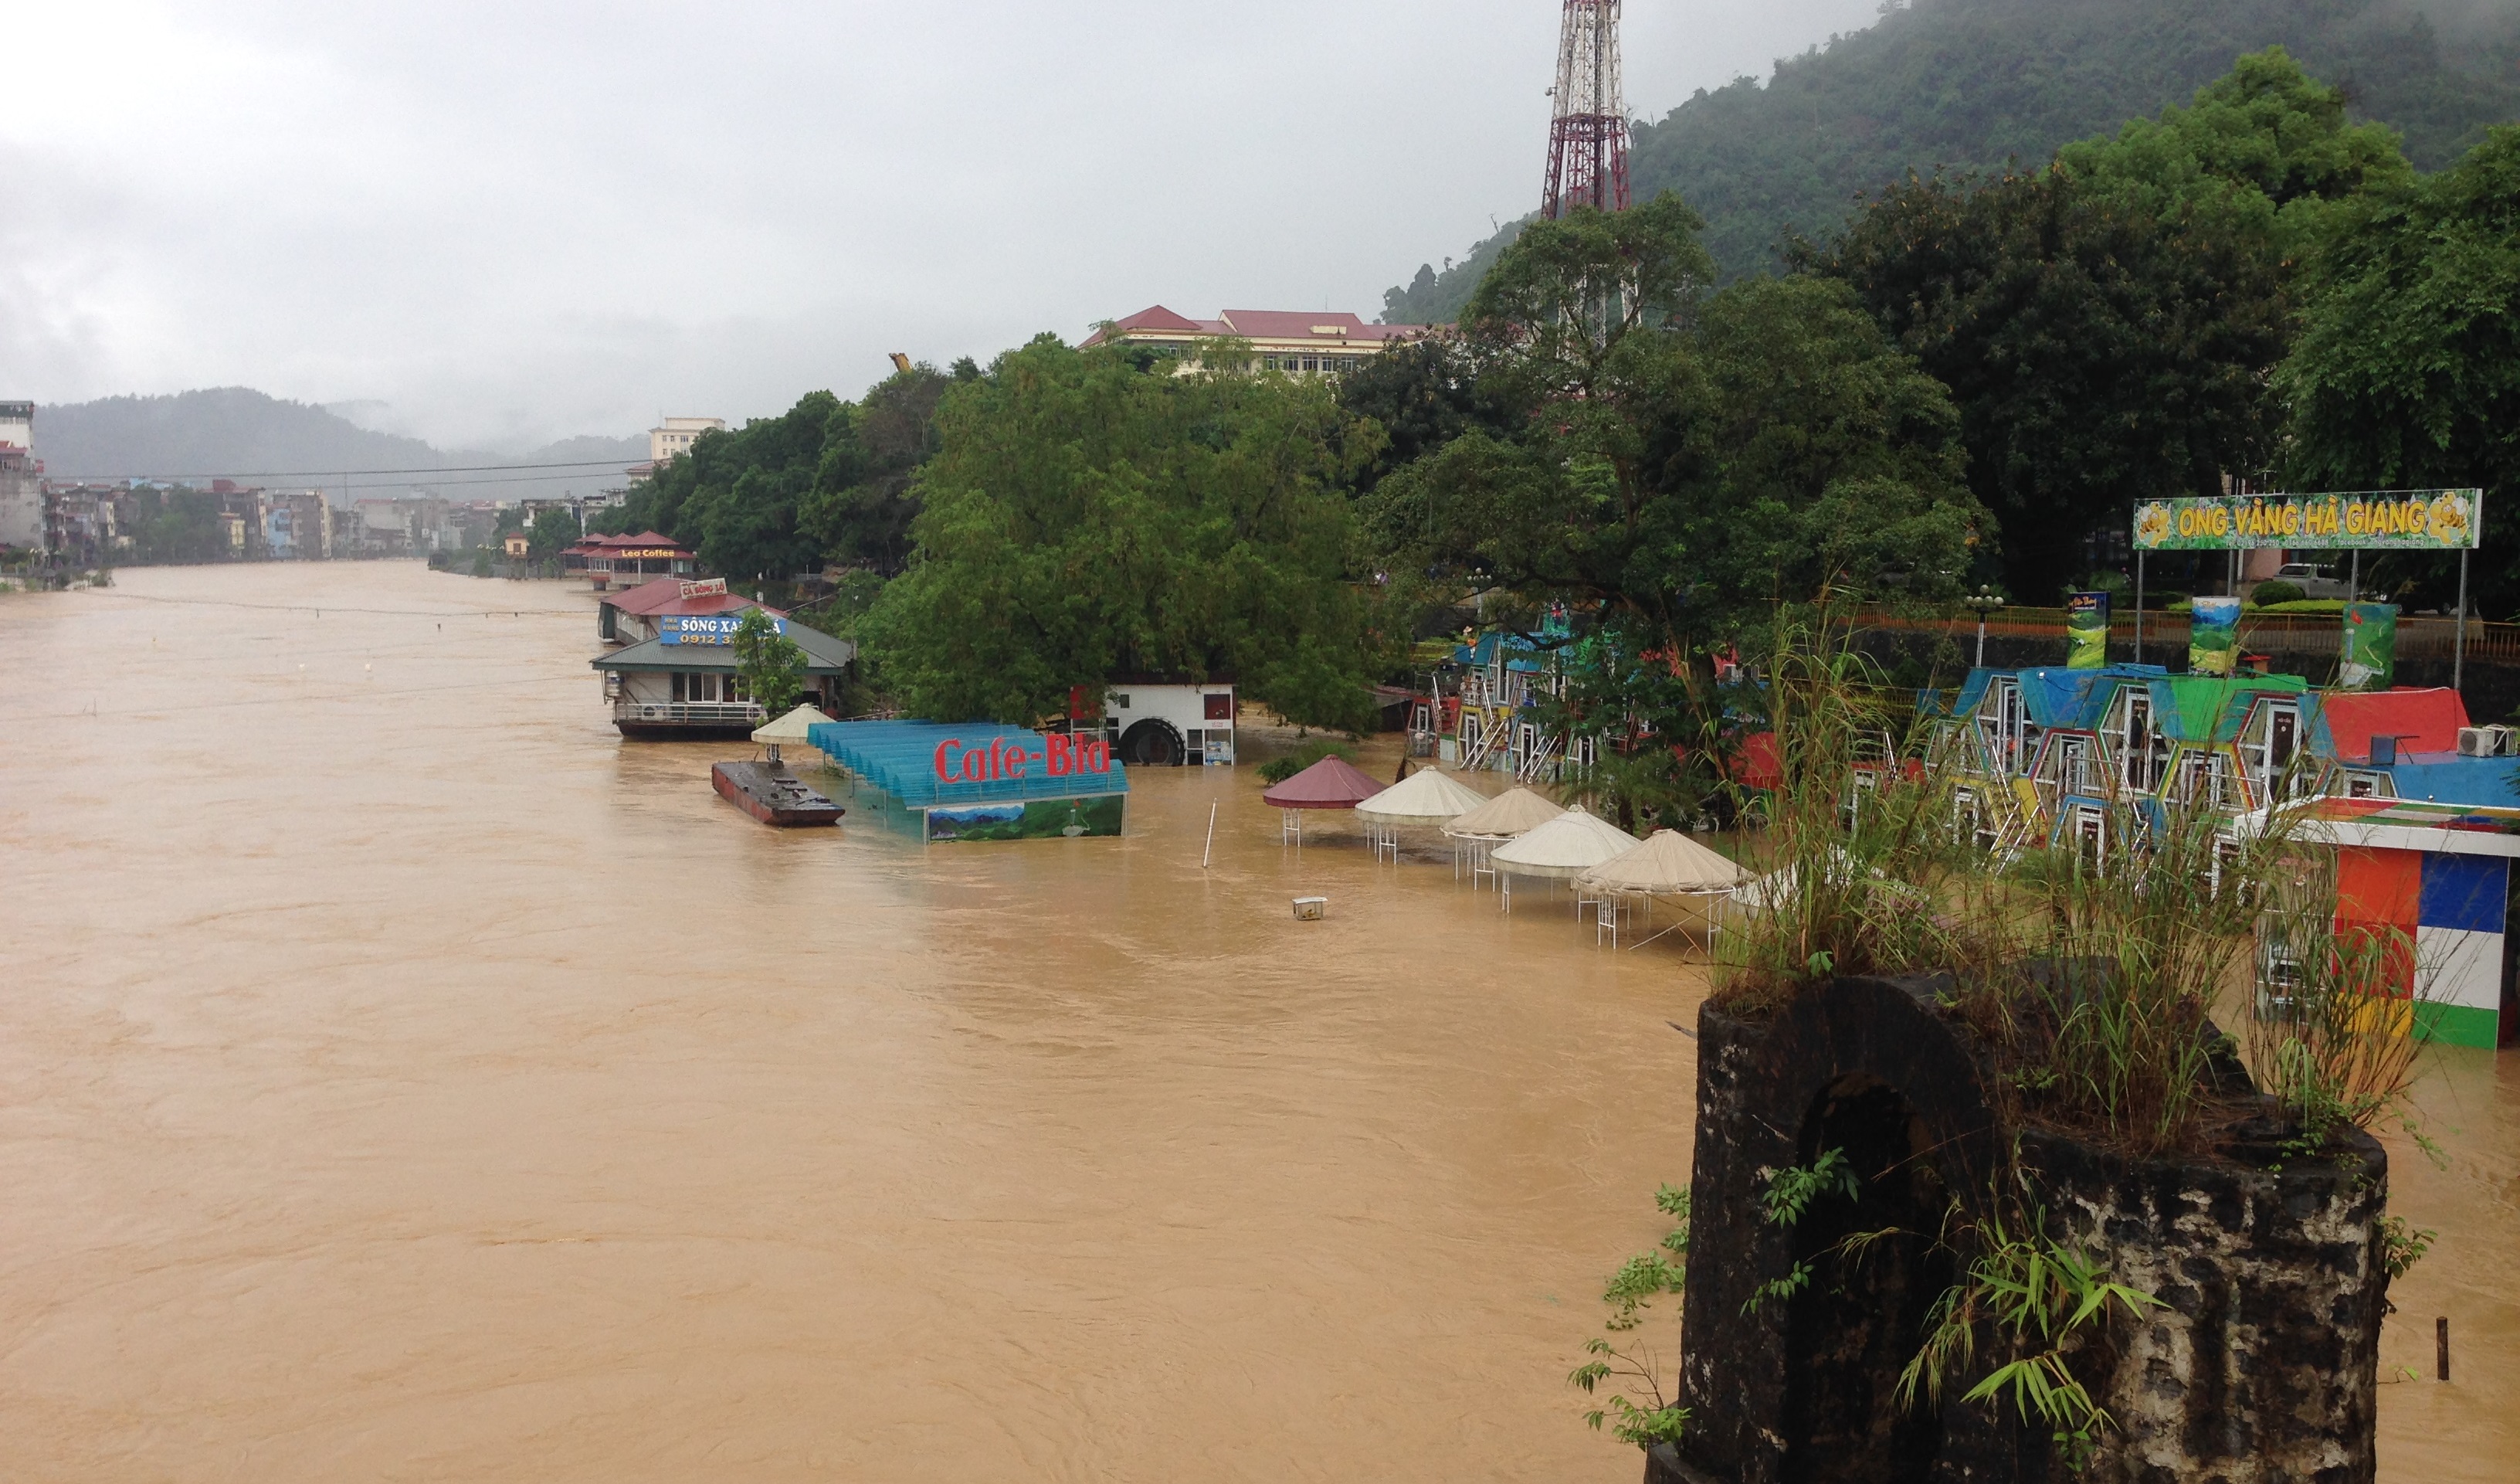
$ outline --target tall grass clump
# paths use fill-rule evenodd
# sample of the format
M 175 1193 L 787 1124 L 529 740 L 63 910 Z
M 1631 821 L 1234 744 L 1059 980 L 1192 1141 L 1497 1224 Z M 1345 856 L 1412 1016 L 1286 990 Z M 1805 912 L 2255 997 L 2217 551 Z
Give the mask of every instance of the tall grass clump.
M 2001 1072 L 2000 1094 L 2018 1113 L 2140 1157 L 2197 1146 L 2234 1093 L 2240 1054 L 2308 1138 L 2345 1124 L 2364 1127 L 2402 1103 L 2416 1055 L 2404 937 L 2334 927 L 2333 851 L 2317 837 L 2308 790 L 2288 777 L 2268 791 L 2280 802 L 2247 813 L 2212 798 L 2127 798 L 2107 805 L 2097 835 L 1980 848 L 1960 822 L 1947 770 L 1922 766 L 1934 727 L 1824 615 L 1784 631 L 1761 677 L 1780 766 L 1776 787 L 1745 810 L 1767 832 L 1745 856 L 1764 856 L 1766 877 L 1742 890 L 1718 950 L 1718 1008 L 1754 1017 L 1843 974 L 1950 974 L 1946 1008 L 1977 1031 Z M 2274 963 L 2291 987 L 2272 1000 L 2253 991 Z M 2245 1042 L 2219 1027 L 2245 1024 Z
M 2253 835 L 2233 831 L 2211 809 L 2174 804 L 2154 810 L 2128 809 L 2105 818 L 2101 841 L 2027 851 L 1986 900 L 1999 913 L 1987 936 L 2002 945 L 2000 962 L 1981 965 L 1963 982 L 1962 1009 L 2010 1063 L 2010 1092 L 2046 1120 L 2078 1128 L 2136 1154 L 2164 1152 L 2189 1141 L 2216 1093 L 2213 1062 L 2229 1045 L 2213 1021 L 2218 1003 L 2249 963 L 2268 872 L 2288 854 L 2282 818 Z
M 1849 974 L 1896 974 L 1948 967 L 1964 950 L 1954 934 L 1964 924 L 1943 910 L 1956 872 L 1968 866 L 1940 807 L 1932 776 L 1912 762 L 1920 752 L 1913 695 L 1886 687 L 1878 666 L 1854 647 L 1850 627 L 1825 613 L 1786 622 L 1761 676 L 1767 721 L 1776 739 L 1778 777 L 1774 788 L 1740 798 L 1739 816 L 1764 828 L 1764 878 L 1741 890 L 1735 921 L 1717 940 L 1718 1006 L 1735 1013 L 1763 1013 L 1802 986 Z
M 2337 924 L 2329 907 L 2336 899 L 2333 857 L 2304 850 L 2287 876 L 2275 881 L 2259 931 L 2261 962 L 2247 1039 L 2248 1058 L 2260 1087 L 2282 1102 L 2305 1142 L 2322 1142 L 2326 1132 L 2341 1125 L 2369 1129 L 2391 1116 L 2413 1131 L 2404 1100 L 2414 1079 L 2421 1049 L 2419 1020 L 2433 965 L 2418 963 L 2415 941 L 2401 928 Z

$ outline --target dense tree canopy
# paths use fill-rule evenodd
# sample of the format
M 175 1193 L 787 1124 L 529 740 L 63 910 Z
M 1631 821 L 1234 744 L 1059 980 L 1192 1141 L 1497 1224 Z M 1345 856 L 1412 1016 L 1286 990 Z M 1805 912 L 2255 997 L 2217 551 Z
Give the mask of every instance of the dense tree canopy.
M 653 528 L 695 546 L 709 568 L 739 578 L 784 578 L 832 562 L 896 573 L 908 560 L 913 472 L 935 448 L 934 412 L 948 379 L 929 367 L 916 367 L 878 383 L 860 404 L 843 403 L 827 390 L 809 393 L 780 417 L 754 420 L 739 429 L 706 432 L 636 488 L 628 504 L 590 522 L 595 529 L 615 532 Z
M 1236 676 L 1245 694 L 1303 723 L 1354 726 L 1370 715 L 1370 692 L 1407 637 L 1384 628 L 1378 593 L 1349 568 L 1354 523 L 1342 486 L 1372 450 L 1373 430 L 1341 412 L 1325 384 L 1275 375 L 1174 375 L 1169 362 L 1144 368 L 1116 350 L 1074 350 L 1045 336 L 947 392 L 937 411 L 938 450 L 919 474 L 914 562 L 884 592 L 859 628 L 885 685 L 916 714 L 1029 722 L 1064 711 L 1071 691 L 1128 673 Z
M 1464 333 L 1483 384 L 1516 414 L 1508 429 L 1473 428 L 1384 477 L 1362 508 L 1394 571 L 1421 575 L 1436 593 L 1470 586 L 1530 607 L 1561 602 L 1621 629 L 1630 645 L 1695 653 L 1758 628 L 1776 603 L 1811 601 L 1824 589 L 1873 591 L 1888 580 L 1924 593 L 1955 585 L 1981 514 L 1962 488 L 1954 412 L 1941 387 L 1885 339 L 1843 284 L 1814 279 L 1745 281 L 1707 296 L 1711 263 L 1696 244 L 1694 214 L 1670 197 L 1619 216 L 1584 211 L 1530 227 L 1500 259 L 1464 317 Z
M 2087 577 L 2086 535 L 2122 526 L 2136 501 L 2217 491 L 2226 473 L 2257 478 L 2274 463 L 2281 411 L 2267 387 L 2293 331 L 2292 267 L 2355 198 L 2411 176 L 2388 130 L 2349 122 L 2344 100 L 2277 50 L 2248 58 L 2185 108 L 2066 149 L 2050 168 L 1985 179 L 1914 178 L 1882 192 L 1829 248 L 1801 254 L 1811 269 L 1846 280 L 1891 335 L 1951 389 L 1960 409 L 1971 488 L 2002 523 L 2004 576 L 2018 598 L 2045 603 Z
M 131 561 L 143 563 L 180 563 L 219 561 L 233 556 L 217 494 L 189 488 L 140 485 L 134 487 L 125 511 L 122 533 L 132 539 Z
M 2289 471 L 2301 486 L 2349 489 L 2475 485 L 2487 489 L 2484 558 L 2472 572 L 2474 599 L 2498 614 L 2520 607 L 2520 528 L 2511 500 L 2520 493 L 2520 127 L 2503 127 L 2448 171 L 2359 200 L 2307 267 L 2308 326 L 2276 382 L 2291 406 Z M 2410 601 L 2443 605 L 2452 597 L 2454 558 L 2392 558 L 2381 580 L 2406 584 Z
M 2281 288 L 2271 263 L 2246 240 L 2188 207 L 2168 218 L 2078 189 L 2072 178 L 2052 169 L 1981 183 L 1916 179 L 1891 190 L 1813 267 L 1847 283 L 1893 337 L 1950 389 L 1959 408 L 1971 489 L 2002 524 L 2003 574 L 2019 599 L 2048 603 L 2086 572 L 2085 536 L 2120 522 L 2137 499 L 2214 491 L 2224 471 L 2255 471 L 2269 460 L 2272 413 L 2262 394 L 2263 377 L 2283 350 Z

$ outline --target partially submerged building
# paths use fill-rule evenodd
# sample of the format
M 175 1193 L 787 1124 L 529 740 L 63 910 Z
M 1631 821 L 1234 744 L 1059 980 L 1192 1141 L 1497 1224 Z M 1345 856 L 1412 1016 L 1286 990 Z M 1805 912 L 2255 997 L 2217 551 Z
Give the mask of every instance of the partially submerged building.
M 748 739 L 752 730 L 768 719 L 767 711 L 742 685 L 733 643 L 734 615 L 723 613 L 664 617 L 656 636 L 590 661 L 604 677 L 604 695 L 617 729 L 627 738 L 653 741 Z M 857 652 L 854 645 L 780 616 L 773 621 L 806 652 L 806 699 L 828 712 L 838 708 L 840 684 Z

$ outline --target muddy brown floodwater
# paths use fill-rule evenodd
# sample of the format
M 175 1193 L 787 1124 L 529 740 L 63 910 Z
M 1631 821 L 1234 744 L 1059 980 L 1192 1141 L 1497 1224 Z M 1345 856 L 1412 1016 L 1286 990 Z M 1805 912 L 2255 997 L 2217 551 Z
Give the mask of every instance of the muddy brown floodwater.
M 706 765 L 743 746 L 623 743 L 599 703 L 590 597 L 577 589 L 351 564 L 126 571 L 110 592 L 0 597 L 0 1413 L 10 1476 L 52 1480 L 1636 1479 L 1637 1455 L 1587 1431 L 1563 1377 L 1598 1326 L 1600 1279 L 1658 1234 L 1650 1191 L 1688 1175 L 1693 1014 L 1705 981 L 1674 944 L 1599 951 L 1556 897 L 1502 916 L 1434 856 L 1377 867 L 1349 836 L 1284 850 L 1249 769 L 1137 773 L 1127 838 L 918 848 L 861 821 L 837 832 L 770 832 L 714 796 Z M 2424 1090 L 2451 1169 L 2436 1173 L 2397 1140 L 2400 1206 L 2442 1240 L 2401 1289 L 2389 1358 L 2424 1377 L 2384 1391 L 2384 1478 L 2507 1480 L 2520 1458 L 2520 1112 L 2508 1057 L 2444 1055 Z M 2458 1380 L 2430 1381 L 2432 1315 L 2452 1315 Z M 1294 922 L 1290 896 L 1328 894 L 1327 922 Z M 1198 867 L 1210 802 L 1219 805 L 1214 868 Z

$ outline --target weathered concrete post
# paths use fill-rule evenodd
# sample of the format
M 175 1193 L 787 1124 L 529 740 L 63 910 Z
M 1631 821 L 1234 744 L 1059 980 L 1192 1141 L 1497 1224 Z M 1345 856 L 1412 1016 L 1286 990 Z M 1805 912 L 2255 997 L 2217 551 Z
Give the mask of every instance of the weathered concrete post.
M 2082 1477 L 2149 1484 L 2365 1484 L 2372 1479 L 2377 1340 L 2387 1286 L 2379 1224 L 2388 1189 L 2385 1151 L 2351 1130 L 2314 1157 L 2285 1149 L 2280 1111 L 2228 1063 L 2217 1079 L 2255 1113 L 2228 1127 L 2207 1152 L 2175 1159 L 2126 1159 L 2053 1130 L 2005 1122 L 1983 1047 L 1937 1003 L 1938 980 L 1845 979 L 1804 991 L 1763 1022 L 1701 1012 L 1690 1279 L 1684 1300 L 1683 1399 L 1692 1414 L 1686 1443 L 1649 1461 L 1647 1478 L 1756 1484 L 2002 1484 L 2070 1477 L 2045 1430 L 2022 1426 L 2007 1409 L 1958 1399 L 2001 1348 L 1992 1331 L 1979 1332 L 1979 1367 L 1931 1406 L 1901 1403 L 1896 1378 L 1922 1339 L 1933 1301 L 1967 1266 L 1965 1239 L 1942 1242 L 1948 1211 L 1976 1212 L 2002 1180 L 2026 1173 L 2055 1236 L 2083 1244 L 2122 1281 L 2165 1302 L 2073 1356 L 2075 1372 L 2117 1422 Z M 1765 1221 L 1760 1198 L 1772 1172 L 1841 1147 L 1866 1181 L 1860 1200 L 1785 1228 Z M 1873 1243 L 1860 1261 L 1833 1266 L 1839 1237 L 1895 1228 L 1907 1235 Z M 1791 1299 L 1752 1297 L 1803 1261 L 1815 1277 Z

